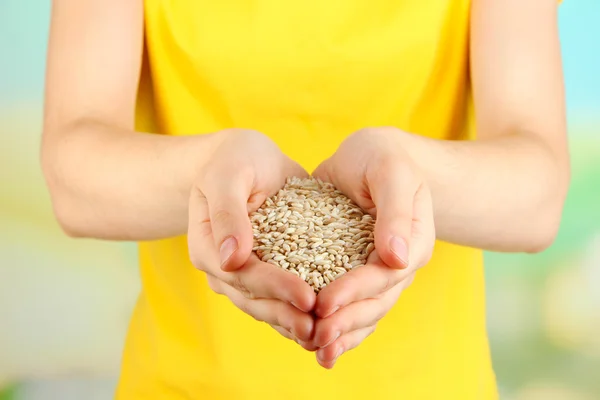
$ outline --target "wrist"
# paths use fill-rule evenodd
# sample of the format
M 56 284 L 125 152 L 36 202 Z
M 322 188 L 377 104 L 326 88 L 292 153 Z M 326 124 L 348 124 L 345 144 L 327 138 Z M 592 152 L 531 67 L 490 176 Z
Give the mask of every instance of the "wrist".
M 187 200 L 194 185 L 195 185 L 210 159 L 219 146 L 224 142 L 225 136 L 220 132 L 208 134 L 201 134 L 176 138 L 175 148 L 173 152 L 174 161 L 179 167 L 173 176 L 175 178 L 179 178 L 177 185 L 179 191 Z
M 261 140 L 265 140 L 265 136 L 257 132 L 250 130 L 233 128 L 235 129 L 226 129 L 208 134 L 203 134 L 183 137 L 184 141 L 180 142 L 181 151 L 188 174 L 184 174 L 185 178 L 181 181 L 183 190 L 187 196 L 193 186 L 197 183 L 201 176 L 206 173 L 207 164 L 222 150 L 229 150 L 241 144 L 243 147 L 243 140 L 247 143 L 255 144 Z
M 431 191 L 434 202 L 440 204 L 437 200 L 445 198 L 445 193 L 453 188 L 462 178 L 457 179 L 460 175 L 461 168 L 460 161 L 462 152 L 460 147 L 460 143 L 449 141 L 434 139 L 401 131 L 397 135 L 397 143 L 410 159 L 416 170 L 427 184 Z
M 391 146 L 399 151 L 402 158 L 413 167 L 415 173 L 419 174 L 428 184 L 436 179 L 434 164 L 439 157 L 445 157 L 441 154 L 442 150 L 439 141 L 422 136 L 403 131 L 404 130 L 396 129 L 389 135 L 394 137 Z
M 447 233 L 443 227 L 449 226 L 454 230 L 457 226 L 455 222 L 449 222 L 448 216 L 456 215 L 458 209 L 471 200 L 465 191 L 477 174 L 477 170 L 483 167 L 483 163 L 475 162 L 477 153 L 472 147 L 476 142 L 456 140 L 443 140 L 407 134 L 405 145 L 422 172 L 423 176 L 429 187 L 431 193 L 435 222 L 440 225 L 439 233 L 443 238 Z

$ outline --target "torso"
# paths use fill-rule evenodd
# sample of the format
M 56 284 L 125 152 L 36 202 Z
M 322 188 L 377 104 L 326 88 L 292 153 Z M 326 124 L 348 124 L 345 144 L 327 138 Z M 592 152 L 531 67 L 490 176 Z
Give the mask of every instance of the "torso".
M 146 0 L 146 57 L 138 104 L 138 129 L 169 135 L 203 134 L 233 127 L 254 129 L 269 135 L 286 153 L 310 171 L 333 152 L 347 135 L 366 126 L 395 126 L 403 130 L 440 139 L 473 139 L 472 116 L 468 76 L 468 0 L 430 0 L 418 1 L 354 0 L 283 2 L 268 0 L 179 1 Z M 227 299 L 211 292 L 204 276 L 190 265 L 184 236 L 139 245 L 143 288 L 128 333 L 118 399 L 304 399 L 308 398 L 439 399 L 484 400 L 497 398 L 486 335 L 482 253 L 476 250 L 438 242 L 431 263 L 418 272 L 414 282 L 364 343 L 344 356 L 330 372 L 319 367 L 313 355 L 235 308 Z

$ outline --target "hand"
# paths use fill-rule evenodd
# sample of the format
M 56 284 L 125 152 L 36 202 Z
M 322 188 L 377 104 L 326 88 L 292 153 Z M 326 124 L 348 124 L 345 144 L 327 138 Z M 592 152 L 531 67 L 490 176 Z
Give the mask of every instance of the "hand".
M 331 182 L 360 206 L 376 217 L 375 236 L 375 249 L 369 258 L 366 265 L 349 272 L 323 289 L 317 297 L 315 313 L 319 318 L 316 323 L 314 345 L 321 348 L 317 351 L 317 359 L 322 366 L 330 369 L 341 354 L 357 346 L 374 330 L 377 323 L 393 306 L 401 293 L 413 280 L 416 270 L 429 262 L 434 247 L 435 235 L 431 195 L 427 185 L 412 162 L 409 155 L 403 151 L 398 138 L 406 133 L 394 128 L 363 129 L 346 139 L 333 156 L 323 162 L 314 173 L 315 177 Z
M 248 214 L 256 210 L 266 199 L 284 186 L 286 178 L 290 176 L 307 176 L 306 172 L 297 164 L 284 155 L 272 141 L 260 133 L 244 130 L 229 130 L 218 133 L 221 139 L 212 157 L 203 167 L 191 191 L 189 209 L 188 243 L 190 259 L 195 267 L 206 273 L 211 290 L 228 297 L 238 308 L 260 321 L 266 322 L 287 338 L 298 338 L 299 343 L 309 340 L 313 333 L 314 320 L 310 312 L 314 306 L 316 297 L 311 287 L 299 278 L 270 264 L 261 262 L 253 252 L 253 234 Z

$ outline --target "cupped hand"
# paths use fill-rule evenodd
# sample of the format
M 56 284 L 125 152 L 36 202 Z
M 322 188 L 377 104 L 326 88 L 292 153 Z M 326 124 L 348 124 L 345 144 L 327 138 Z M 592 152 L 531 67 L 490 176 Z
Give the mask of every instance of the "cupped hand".
M 314 173 L 315 177 L 332 183 L 365 210 L 376 217 L 375 234 L 375 249 L 365 265 L 345 274 L 322 290 L 317 297 L 315 312 L 318 318 L 312 343 L 318 348 L 317 358 L 322 367 L 331 368 L 341 354 L 357 346 L 374 330 L 377 323 L 393 306 L 402 292 L 413 280 L 416 270 L 428 263 L 431 257 L 435 240 L 435 233 L 431 195 L 428 187 L 409 155 L 402 148 L 400 137 L 406 133 L 394 128 L 369 128 L 355 133 L 346 139 L 333 156 L 323 162 Z
M 315 305 L 316 297 L 311 287 L 298 277 L 274 266 L 260 261 L 252 251 L 253 243 L 253 233 L 248 215 L 257 209 L 266 199 L 284 186 L 286 178 L 292 176 L 304 177 L 308 174 L 296 163 L 283 154 L 274 142 L 258 132 L 245 130 L 229 130 L 220 132 L 219 144 L 210 160 L 204 165 L 191 191 L 189 207 L 188 244 L 190 259 L 194 266 L 207 274 L 208 282 L 212 290 L 229 298 L 239 309 L 260 321 L 264 321 L 274 327 L 279 333 L 308 347 L 304 342 L 309 340 L 313 334 L 314 320 L 310 313 Z

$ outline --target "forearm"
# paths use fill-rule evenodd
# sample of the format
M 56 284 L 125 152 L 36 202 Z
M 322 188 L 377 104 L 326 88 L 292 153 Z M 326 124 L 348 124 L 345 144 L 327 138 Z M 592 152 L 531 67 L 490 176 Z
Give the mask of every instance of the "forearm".
M 149 240 L 183 234 L 187 230 L 189 192 L 197 173 L 213 149 L 216 140 L 215 135 L 176 137 L 133 132 L 108 126 L 92 121 L 84 121 L 66 128 L 58 135 L 44 143 L 42 153 L 42 165 L 50 191 L 55 214 L 64 230 L 72 236 L 119 240 Z M 49 132 L 49 138 L 55 133 Z
M 474 141 L 447 141 L 435 140 L 407 134 L 401 143 L 425 176 L 432 192 L 436 229 L 438 239 L 464 245 L 496 251 L 533 252 L 542 250 L 552 242 L 558 228 L 569 181 L 569 167 L 567 158 L 555 153 L 540 140 L 530 135 L 514 135 Z

